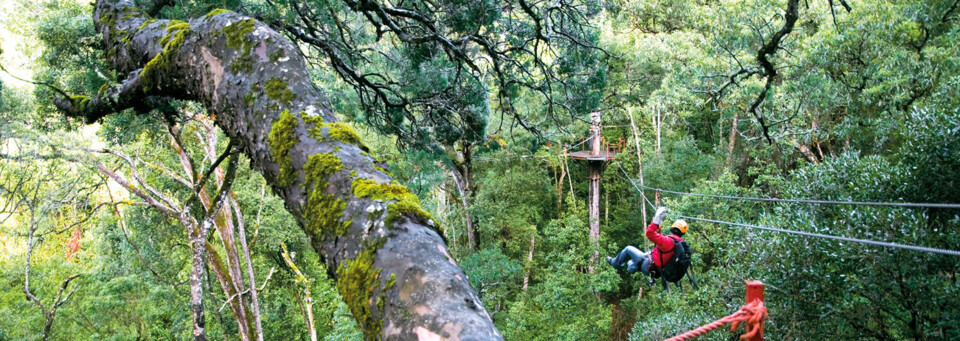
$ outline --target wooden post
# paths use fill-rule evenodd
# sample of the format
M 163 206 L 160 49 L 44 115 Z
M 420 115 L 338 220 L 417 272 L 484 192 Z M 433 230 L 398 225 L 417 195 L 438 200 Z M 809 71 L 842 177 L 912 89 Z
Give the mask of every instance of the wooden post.
M 599 256 L 597 248 L 598 244 L 600 224 L 600 214 L 599 210 L 600 202 L 600 183 L 602 162 L 594 161 L 589 161 L 590 175 L 589 212 L 589 225 L 590 227 L 589 236 L 591 244 L 595 249 L 593 259 L 594 260 Z M 589 266 L 589 270 L 592 274 L 592 265 L 595 261 L 591 261 L 591 265 Z
M 598 246 L 600 223 L 600 186 L 601 170 L 605 161 L 588 161 L 590 182 L 589 193 L 589 206 L 588 204 L 590 230 L 589 235 L 590 241 L 594 251 L 588 270 L 589 274 L 593 272 L 593 265 L 599 256 Z M 593 112 L 591 116 L 592 123 L 590 128 L 592 144 L 590 150 L 590 155 L 593 157 L 601 156 L 602 138 L 601 131 L 602 130 L 600 112 Z
M 764 297 L 764 287 L 761 281 L 747 281 L 746 284 L 745 305 L 757 300 L 763 301 Z M 763 341 L 762 331 L 752 338 L 747 341 Z

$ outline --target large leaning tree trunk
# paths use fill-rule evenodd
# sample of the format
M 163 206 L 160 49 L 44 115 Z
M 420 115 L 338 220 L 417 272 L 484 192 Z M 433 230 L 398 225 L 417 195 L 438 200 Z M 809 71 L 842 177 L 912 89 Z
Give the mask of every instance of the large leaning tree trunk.
M 100 0 L 95 3 L 94 23 L 106 42 L 111 65 L 127 78 L 89 98 L 78 96 L 56 100 L 59 108 L 66 114 L 93 122 L 108 114 L 131 107 L 144 109 L 153 98 L 194 100 L 216 114 L 215 121 L 251 160 L 251 165 L 263 174 L 276 194 L 280 196 L 330 270 L 343 297 L 367 339 L 443 339 L 482 340 L 502 338 L 467 279 L 447 251 L 439 229 L 420 205 L 417 198 L 379 167 L 351 128 L 338 122 L 323 93 L 311 83 L 304 60 L 294 44 L 280 34 L 254 19 L 219 10 L 187 22 L 150 19 L 127 0 Z

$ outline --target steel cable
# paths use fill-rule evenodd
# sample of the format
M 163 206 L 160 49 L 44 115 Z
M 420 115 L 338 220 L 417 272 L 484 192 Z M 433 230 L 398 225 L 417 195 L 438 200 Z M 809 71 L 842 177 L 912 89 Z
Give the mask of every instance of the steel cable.
M 712 219 L 688 216 L 676 214 L 675 216 L 686 219 L 726 225 L 750 228 L 769 231 L 786 233 L 810 237 L 822 238 L 850 242 L 879 246 L 896 248 L 955 256 L 960 256 L 960 251 L 896 243 L 877 241 L 839 236 L 835 236 L 816 233 L 792 230 L 756 225 L 730 222 Z M 646 197 L 642 190 L 629 176 L 621 166 L 620 168 L 626 178 L 640 193 L 646 203 L 656 210 L 656 206 Z
M 816 199 L 787 199 L 773 198 L 745 197 L 707 194 L 684 192 L 674 191 L 646 186 L 639 186 L 646 189 L 667 193 L 681 195 L 706 197 L 728 199 L 753 201 L 774 202 L 807 203 L 814 204 L 827 204 L 850 205 L 902 207 L 941 208 L 960 208 L 960 204 L 944 203 L 906 203 L 884 202 L 845 201 L 820 200 Z

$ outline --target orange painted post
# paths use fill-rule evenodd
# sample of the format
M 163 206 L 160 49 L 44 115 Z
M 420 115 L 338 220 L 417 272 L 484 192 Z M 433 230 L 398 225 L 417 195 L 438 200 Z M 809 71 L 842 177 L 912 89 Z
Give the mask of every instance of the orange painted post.
M 762 282 L 758 281 L 747 281 L 746 284 L 745 305 L 757 300 L 764 301 L 764 287 Z M 762 331 L 755 336 L 749 339 L 748 341 L 763 341 Z

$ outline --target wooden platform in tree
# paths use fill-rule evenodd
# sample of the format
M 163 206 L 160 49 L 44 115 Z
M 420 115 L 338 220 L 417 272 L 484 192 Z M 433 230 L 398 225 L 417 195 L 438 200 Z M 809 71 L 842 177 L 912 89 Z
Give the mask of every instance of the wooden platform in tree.
M 592 155 L 590 151 L 578 151 L 569 153 L 569 156 L 573 159 L 577 160 L 600 161 L 609 161 L 613 159 L 618 153 L 613 151 L 602 151 L 597 155 Z

